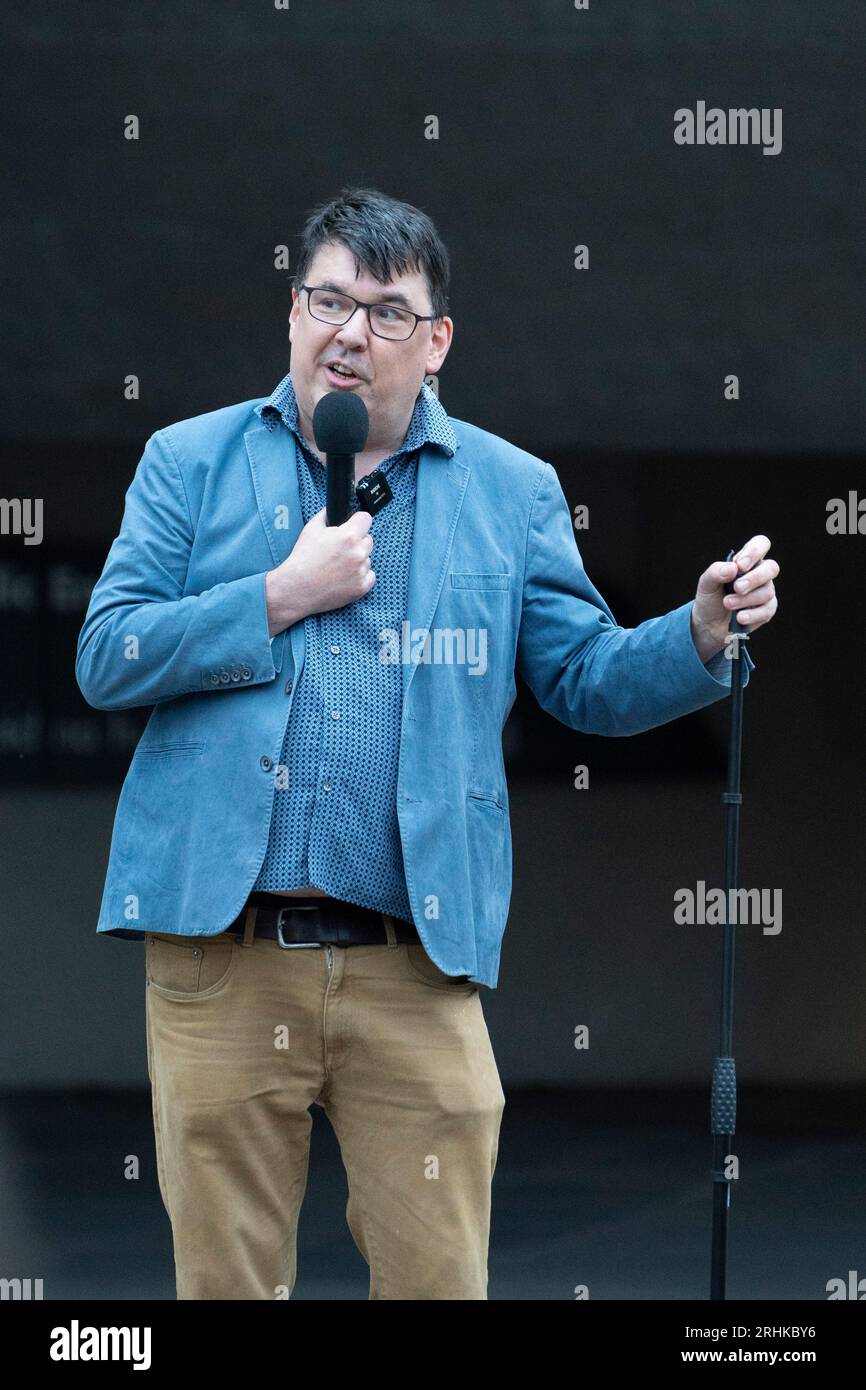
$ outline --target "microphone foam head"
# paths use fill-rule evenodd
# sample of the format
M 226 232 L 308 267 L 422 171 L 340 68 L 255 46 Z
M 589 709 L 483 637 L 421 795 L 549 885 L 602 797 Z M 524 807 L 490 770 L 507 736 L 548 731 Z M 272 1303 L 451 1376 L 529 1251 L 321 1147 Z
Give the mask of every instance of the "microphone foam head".
M 315 407 L 312 423 L 317 447 L 322 454 L 356 454 L 362 451 L 366 443 L 369 430 L 369 415 L 363 400 L 351 391 L 332 391 L 322 396 Z

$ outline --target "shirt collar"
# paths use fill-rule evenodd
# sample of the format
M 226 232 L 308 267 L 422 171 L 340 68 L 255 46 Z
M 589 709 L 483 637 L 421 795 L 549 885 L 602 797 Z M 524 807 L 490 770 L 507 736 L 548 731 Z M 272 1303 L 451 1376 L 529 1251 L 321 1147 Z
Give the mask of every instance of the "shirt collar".
M 449 418 L 435 394 L 426 383 L 422 383 L 404 440 L 396 454 L 416 452 L 425 444 L 437 446 L 451 456 L 456 452 L 457 439 Z M 299 427 L 297 404 L 290 372 L 277 386 L 270 397 L 254 408 L 269 431 L 275 429 L 281 422 L 293 433 L 300 444 L 309 451 L 309 447 Z

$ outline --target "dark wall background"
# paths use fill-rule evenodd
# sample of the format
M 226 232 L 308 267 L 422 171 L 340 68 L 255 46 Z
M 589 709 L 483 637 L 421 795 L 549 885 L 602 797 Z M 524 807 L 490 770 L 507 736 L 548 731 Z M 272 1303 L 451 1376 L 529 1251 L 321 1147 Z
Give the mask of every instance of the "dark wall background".
M 3 338 L 0 342 L 1 496 L 44 498 L 44 543 L 0 535 L 3 996 L 8 1023 L 0 1083 L 144 1080 L 143 952 L 94 934 L 116 796 L 144 716 L 90 711 L 74 685 L 75 638 L 147 436 L 170 421 L 269 392 L 288 368 L 289 274 L 274 268 L 274 247 L 295 242 L 306 211 L 348 182 L 373 184 L 431 213 L 452 253 L 454 342 L 438 384 L 447 411 L 553 461 L 570 502 L 590 505 L 590 528 L 577 536 L 590 574 L 626 627 L 686 601 L 704 567 L 755 532 L 768 533 L 782 568 L 780 614 L 752 643 L 757 667 L 746 695 L 742 883 L 783 890 L 784 930 L 774 938 L 744 926 L 738 947 L 737 1052 L 740 1074 L 760 1082 L 864 1080 L 862 582 L 866 536 L 826 534 L 826 502 L 864 485 L 862 8 L 852 3 L 601 5 L 536 4 L 292 3 L 286 12 L 252 2 L 5 10 Z M 507 730 L 516 881 L 499 989 L 483 1000 L 504 1081 L 684 1082 L 707 1077 L 716 1043 L 718 932 L 670 924 L 674 888 L 720 877 L 727 703 L 630 740 L 587 739 L 556 724 L 522 691 Z M 673 111 L 696 104 L 783 108 L 783 152 L 765 157 L 759 147 L 677 147 Z M 572 790 L 575 763 L 590 765 L 590 790 Z M 589 1052 L 572 1047 L 577 1023 L 591 1027 Z M 589 245 L 590 270 L 572 268 L 576 244 Z M 724 400 L 724 377 L 739 375 L 741 399 Z M 137 143 L 122 138 L 130 112 L 142 123 Z M 124 399 L 126 375 L 140 378 L 140 400 Z M 439 117 L 439 140 L 424 138 L 429 115 Z

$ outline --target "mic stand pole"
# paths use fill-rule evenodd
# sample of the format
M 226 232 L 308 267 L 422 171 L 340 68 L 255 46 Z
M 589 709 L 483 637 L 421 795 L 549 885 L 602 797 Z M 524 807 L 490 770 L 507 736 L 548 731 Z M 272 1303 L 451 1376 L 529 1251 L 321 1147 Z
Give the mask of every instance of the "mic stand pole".
M 741 764 L 744 645 L 749 639 L 748 631 L 739 625 L 737 610 L 732 610 L 728 631 L 734 635 L 731 673 L 730 726 L 726 791 L 721 796 L 725 809 L 725 838 L 724 867 L 726 911 L 723 944 L 721 1016 L 719 1053 L 714 1062 L 711 1104 L 713 1209 L 710 1300 L 724 1300 L 726 1296 L 727 1216 L 731 1200 L 731 1176 L 725 1171 L 725 1160 L 730 1154 L 736 1119 L 736 1085 L 735 1060 L 732 1054 L 734 964 L 735 935 L 731 915 L 732 890 L 737 886 L 741 791 Z M 733 592 L 733 582 L 725 586 L 726 592 Z M 736 552 L 732 549 L 726 558 L 730 562 Z

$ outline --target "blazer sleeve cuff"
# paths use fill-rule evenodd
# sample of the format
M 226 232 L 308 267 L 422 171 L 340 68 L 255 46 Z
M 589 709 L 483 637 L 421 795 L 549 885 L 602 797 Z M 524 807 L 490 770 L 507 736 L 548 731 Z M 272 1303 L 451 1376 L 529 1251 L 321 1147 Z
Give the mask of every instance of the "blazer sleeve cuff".
M 272 653 L 272 640 L 269 636 L 265 583 L 265 571 L 231 582 L 221 613 L 219 655 L 215 655 L 213 663 L 201 670 L 201 689 L 237 688 L 268 682 L 276 676 Z
M 672 616 L 678 619 L 677 626 L 683 628 L 680 637 L 686 649 L 685 659 L 697 682 L 703 685 L 708 692 L 715 691 L 718 696 L 722 689 L 731 689 L 732 667 L 734 645 L 723 649 L 705 662 L 702 663 L 691 634 L 691 623 L 692 599 L 673 612 Z M 747 642 L 739 644 L 739 650 L 744 659 L 743 688 L 748 684 L 750 673 L 755 665 Z M 727 650 L 731 652 L 730 656 L 726 655 Z

